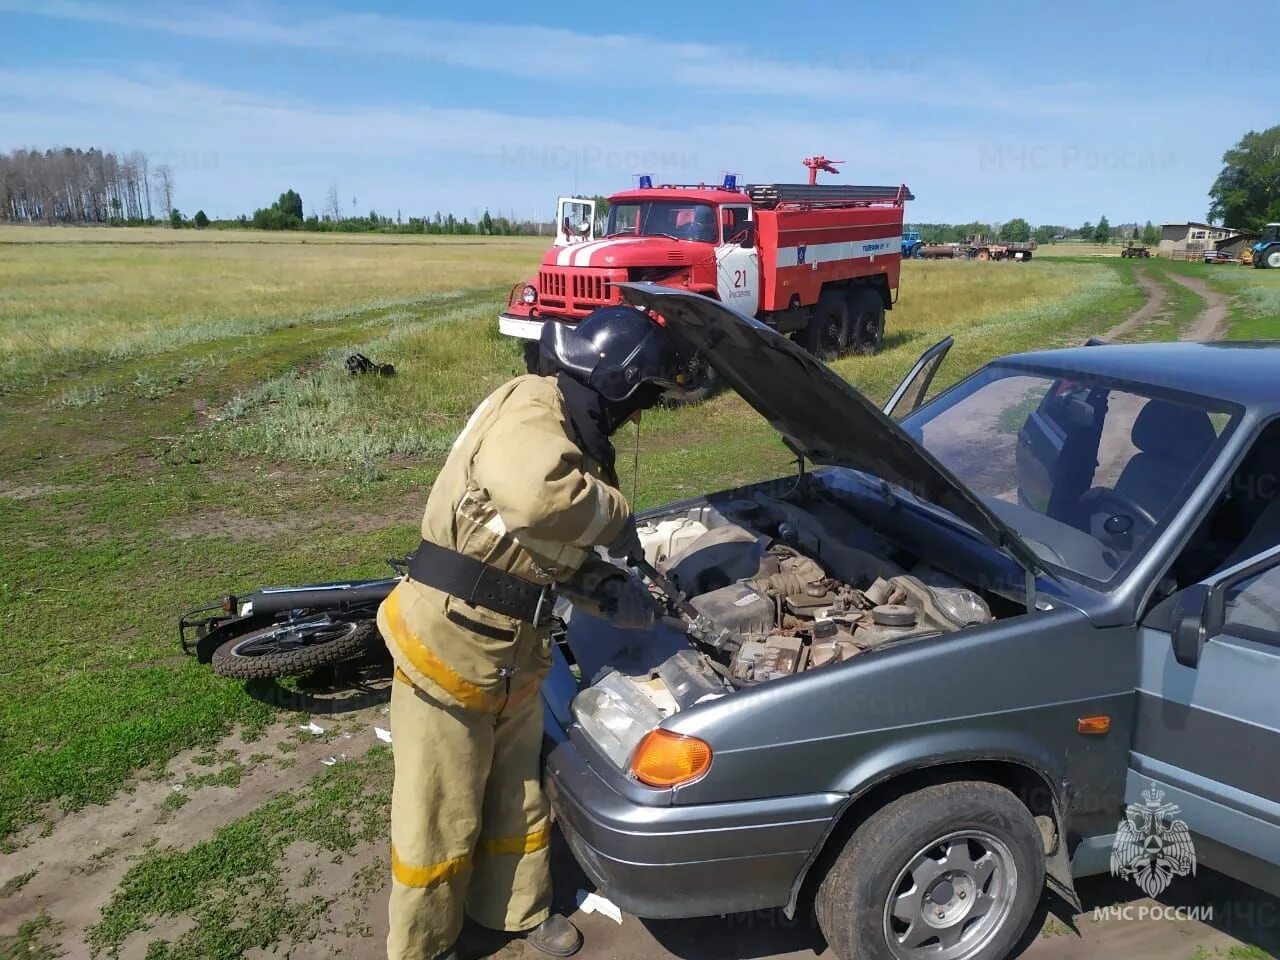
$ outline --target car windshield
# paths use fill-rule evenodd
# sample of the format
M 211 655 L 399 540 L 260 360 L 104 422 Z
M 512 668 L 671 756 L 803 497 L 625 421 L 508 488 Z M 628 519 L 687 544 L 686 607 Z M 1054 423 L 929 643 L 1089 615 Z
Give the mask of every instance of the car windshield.
M 1204 401 L 1147 396 L 1141 387 L 1038 374 L 993 365 L 909 416 L 902 426 L 1052 566 L 1100 582 L 1107 581 L 1161 529 L 1210 462 L 1231 419 L 1225 408 Z
M 611 204 L 608 215 L 607 235 L 665 236 L 710 243 L 717 242 L 715 209 L 709 204 L 674 200 L 656 200 L 641 202 L 628 201 Z

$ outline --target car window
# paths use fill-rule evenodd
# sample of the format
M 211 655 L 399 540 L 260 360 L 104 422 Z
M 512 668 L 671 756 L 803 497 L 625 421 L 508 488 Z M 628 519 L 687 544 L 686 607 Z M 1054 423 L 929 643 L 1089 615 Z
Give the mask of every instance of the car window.
M 1081 377 L 1057 377 L 992 366 L 906 419 L 903 426 L 970 489 L 1002 507 L 997 511 L 1049 561 L 1091 579 L 1106 581 L 1143 546 L 1175 511 L 1183 492 L 1204 470 L 1231 417 L 1194 402 L 1150 397 L 1138 391 Z
M 1273 567 L 1248 578 L 1228 588 L 1225 595 L 1224 620 L 1224 632 L 1235 634 L 1272 643 L 1280 643 L 1280 567 Z

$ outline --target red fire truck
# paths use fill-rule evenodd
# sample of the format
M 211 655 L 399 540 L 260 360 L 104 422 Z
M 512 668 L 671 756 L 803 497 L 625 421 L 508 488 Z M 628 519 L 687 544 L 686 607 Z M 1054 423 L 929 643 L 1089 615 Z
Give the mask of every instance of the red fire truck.
M 651 281 L 709 295 L 796 338 L 815 354 L 828 358 L 850 349 L 860 353 L 876 353 L 883 342 L 885 311 L 892 308 L 899 282 L 904 203 L 914 198 L 905 186 L 860 186 L 815 183 L 817 169 L 835 172 L 830 160 L 808 157 L 812 183 L 738 186 L 732 176 L 719 186 L 654 186 L 643 176 L 637 188 L 611 195 L 601 237 L 597 237 L 592 201 L 561 197 L 557 209 L 557 237 L 534 278 L 513 288 L 499 323 L 501 333 L 526 340 L 530 369 L 536 362 L 536 342 L 545 321 L 575 323 L 599 307 L 622 302 L 614 284 L 624 281 Z

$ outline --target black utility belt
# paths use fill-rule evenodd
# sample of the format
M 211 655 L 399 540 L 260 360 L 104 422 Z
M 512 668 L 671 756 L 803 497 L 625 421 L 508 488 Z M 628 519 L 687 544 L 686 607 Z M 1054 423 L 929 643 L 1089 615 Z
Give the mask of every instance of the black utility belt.
M 535 625 L 550 612 L 552 603 L 551 589 L 523 579 L 478 560 L 423 539 L 409 562 L 408 571 L 412 579 L 455 597 L 471 605 Z

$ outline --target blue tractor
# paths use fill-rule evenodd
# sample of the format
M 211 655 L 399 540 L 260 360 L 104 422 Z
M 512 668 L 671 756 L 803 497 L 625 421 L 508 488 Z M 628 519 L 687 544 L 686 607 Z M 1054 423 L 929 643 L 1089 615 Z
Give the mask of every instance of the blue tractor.
M 903 259 L 916 258 L 920 258 L 920 252 L 922 245 L 922 239 L 921 234 L 917 231 L 904 231 L 901 243 L 901 255 Z
M 1260 240 L 1252 245 L 1252 263 L 1255 268 L 1267 268 L 1280 269 L 1280 223 L 1269 223 L 1263 229 Z

